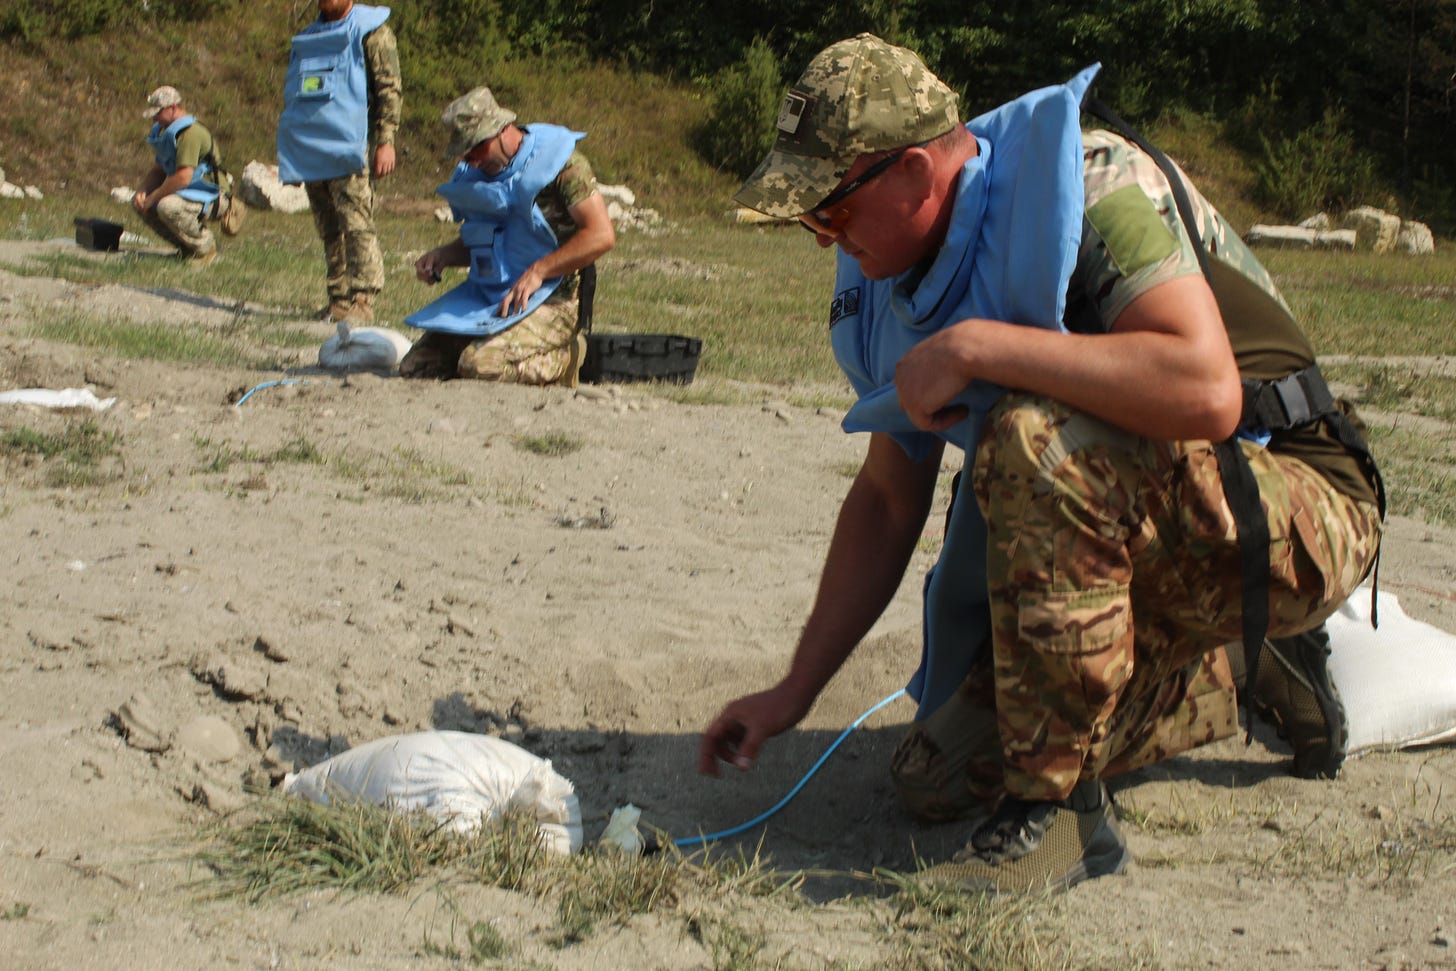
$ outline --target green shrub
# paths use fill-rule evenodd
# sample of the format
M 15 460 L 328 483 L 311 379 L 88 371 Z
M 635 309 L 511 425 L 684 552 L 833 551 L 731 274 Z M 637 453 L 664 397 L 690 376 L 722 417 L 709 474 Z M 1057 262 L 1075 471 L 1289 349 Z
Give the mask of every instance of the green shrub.
M 780 74 L 780 62 L 770 46 L 761 38 L 756 38 L 745 50 L 741 60 L 718 74 L 712 82 L 711 108 L 695 139 L 700 152 L 709 163 L 736 176 L 746 177 L 771 148 L 775 138 L 775 121 L 784 89 Z
M 1323 210 L 1340 210 L 1352 207 L 1371 198 L 1378 191 L 1374 159 L 1358 146 L 1356 140 L 1345 127 L 1343 116 L 1337 109 L 1327 109 L 1321 121 L 1289 137 L 1273 141 L 1261 136 L 1263 159 L 1255 163 L 1258 180 L 1258 193 L 1266 204 L 1283 216 L 1301 218 Z
M 229 0 L 150 0 L 145 5 L 128 0 L 9 0 L 0 6 L 0 38 L 13 38 L 27 44 L 36 44 L 49 37 L 58 37 L 70 40 L 103 32 L 111 28 L 134 23 L 144 18 L 155 18 L 159 21 L 203 19 L 220 8 L 232 5 Z

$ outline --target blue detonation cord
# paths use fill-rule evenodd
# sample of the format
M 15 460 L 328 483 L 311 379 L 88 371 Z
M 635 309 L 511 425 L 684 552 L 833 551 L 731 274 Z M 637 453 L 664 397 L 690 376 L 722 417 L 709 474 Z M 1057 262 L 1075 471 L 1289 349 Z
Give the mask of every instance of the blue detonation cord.
M 262 383 L 250 389 L 234 403 L 234 407 L 241 407 L 255 392 L 271 387 L 304 383 L 301 379 L 287 378 Z
M 907 693 L 902 688 L 873 705 L 848 726 L 824 752 L 809 770 L 781 800 L 762 814 L 738 826 L 710 834 L 673 840 L 673 845 L 679 848 L 685 848 L 703 845 L 713 841 L 730 837 L 746 831 L 765 821 L 780 810 L 793 799 L 843 741 L 871 715 Z

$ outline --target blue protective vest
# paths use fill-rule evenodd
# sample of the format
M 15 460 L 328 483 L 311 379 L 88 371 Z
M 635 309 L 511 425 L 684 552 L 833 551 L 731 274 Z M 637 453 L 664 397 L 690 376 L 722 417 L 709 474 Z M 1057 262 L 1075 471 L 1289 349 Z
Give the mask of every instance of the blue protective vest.
M 177 136 L 197 121 L 191 114 L 178 118 L 164 129 L 155 121 L 146 140 L 153 150 L 155 159 L 169 178 L 177 171 Z M 194 168 L 191 182 L 175 194 L 191 201 L 199 202 L 206 206 L 211 204 L 219 197 L 219 187 L 205 178 L 213 171 L 211 163 L 201 158 Z
M 947 238 L 924 276 L 917 281 L 913 271 L 885 281 L 866 280 L 853 259 L 840 251 L 830 335 L 835 356 L 860 398 L 842 422 L 846 431 L 888 432 L 914 461 L 928 455 L 933 435 L 916 429 L 901 408 L 893 382 L 895 364 L 915 343 L 966 318 L 984 318 L 1062 331 L 1066 289 L 1075 265 L 1084 212 L 1080 102 L 1100 66 L 1093 64 L 1067 83 L 1034 91 L 966 123 L 981 150 L 962 170 Z M 924 718 L 952 695 L 991 636 L 985 561 L 987 530 L 977 502 L 968 494 L 955 503 L 941 556 L 925 580 L 923 661 L 906 689 L 920 704 L 917 717 Z M 967 418 L 937 437 L 964 450 L 966 467 L 972 463 L 984 418 L 1004 389 L 978 379 L 954 401 L 970 410 Z
M 390 17 L 390 8 L 355 4 L 345 17 L 336 22 L 315 21 L 293 38 L 284 92 L 284 108 L 278 123 L 277 148 L 280 181 L 286 184 L 326 181 L 362 171 L 368 165 L 368 79 L 362 41 Z
M 561 173 L 584 134 L 551 124 L 527 125 L 520 148 L 505 169 L 492 177 L 465 162 L 458 164 L 450 180 L 437 188 L 437 193 L 449 203 L 456 220 L 463 220 L 459 236 L 471 254 L 468 280 L 405 319 L 408 324 L 428 330 L 476 336 L 487 336 L 502 332 L 537 309 L 561 283 L 560 277 L 544 281 L 522 310 L 503 317 L 497 309 L 511 287 L 536 260 L 555 250 L 559 241 L 535 201 L 537 195 Z

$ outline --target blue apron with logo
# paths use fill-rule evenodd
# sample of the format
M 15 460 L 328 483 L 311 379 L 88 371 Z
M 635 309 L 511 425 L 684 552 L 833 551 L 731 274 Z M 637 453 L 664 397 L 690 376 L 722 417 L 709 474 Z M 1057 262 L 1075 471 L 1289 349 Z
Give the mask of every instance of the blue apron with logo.
M 317 20 L 293 38 L 284 92 L 284 108 L 278 123 L 277 148 L 280 181 L 286 184 L 327 181 L 366 170 L 368 162 L 368 79 L 362 40 L 390 17 L 390 8 L 355 4 L 345 18 L 332 22 Z

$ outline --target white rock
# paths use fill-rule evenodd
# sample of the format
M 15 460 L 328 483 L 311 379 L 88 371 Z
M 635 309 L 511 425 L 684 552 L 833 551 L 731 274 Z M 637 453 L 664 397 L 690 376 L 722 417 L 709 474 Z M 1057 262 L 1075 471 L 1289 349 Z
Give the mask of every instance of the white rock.
M 241 173 L 239 191 L 245 203 L 255 209 L 294 213 L 308 211 L 310 207 L 303 185 L 285 186 L 279 180 L 277 166 L 263 164 L 255 160 L 248 162 Z
M 135 190 L 128 187 L 113 187 L 110 191 L 110 196 L 113 201 L 122 205 L 129 205 L 135 194 Z
M 1329 230 L 1331 225 L 1330 217 L 1326 213 L 1320 212 L 1298 223 L 1299 228 L 1312 229 L 1318 232 Z
M 24 199 L 25 195 L 24 190 L 19 186 L 14 185 L 6 182 L 0 183 L 0 198 L 13 199 Z
M 444 205 L 435 209 L 433 214 L 435 221 L 443 223 L 448 223 L 453 221 L 453 214 L 450 205 Z
M 1244 235 L 1245 242 L 1251 246 L 1264 246 L 1284 248 L 1307 249 L 1314 248 L 1316 230 L 1291 226 L 1262 225 L 1257 224 L 1250 227 Z
M 1316 232 L 1314 243 L 1315 249 L 1354 251 L 1357 246 L 1357 233 L 1353 230 L 1329 230 Z
M 1343 228 L 1356 230 L 1357 236 L 1357 248 L 1380 254 L 1390 252 L 1395 246 L 1401 223 L 1399 217 L 1373 207 L 1361 206 L 1347 213 L 1343 220 Z
M 598 190 L 608 202 L 616 202 L 625 207 L 633 207 L 636 203 L 635 193 L 625 185 L 611 185 L 598 183 Z
M 44 194 L 39 188 L 33 185 L 26 185 L 23 190 L 26 197 L 30 199 L 38 201 L 44 199 Z
M 1401 225 L 1395 246 L 1397 252 L 1410 255 L 1425 255 L 1434 253 L 1434 237 L 1429 227 L 1423 223 L 1412 221 L 1405 221 Z

